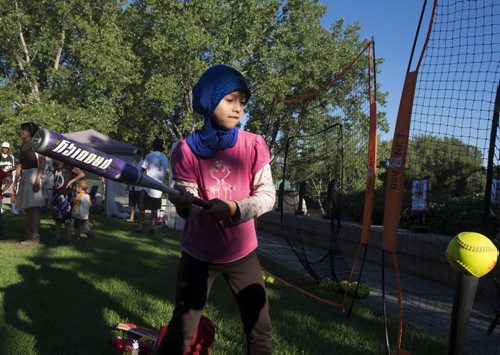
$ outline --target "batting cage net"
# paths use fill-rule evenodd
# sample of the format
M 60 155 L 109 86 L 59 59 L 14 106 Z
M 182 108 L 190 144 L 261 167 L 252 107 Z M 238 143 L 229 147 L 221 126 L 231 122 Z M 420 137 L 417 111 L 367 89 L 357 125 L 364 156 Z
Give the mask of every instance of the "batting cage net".
M 364 222 L 369 229 L 375 181 L 377 116 L 374 96 L 375 86 L 373 44 L 371 41 L 355 56 L 347 67 L 343 68 L 337 76 L 320 87 L 301 96 L 289 99 L 275 98 L 269 119 L 279 115 L 291 118 L 289 130 L 280 136 L 273 153 L 273 175 L 280 178 L 277 186 L 278 196 L 275 212 L 260 219 L 261 235 L 268 231 L 275 232 L 260 240 L 261 250 L 265 249 L 264 243 L 272 243 L 273 258 L 289 265 L 300 263 L 299 271 L 319 282 L 325 281 L 338 285 L 356 276 L 353 257 L 359 244 Z
M 498 266 L 479 280 L 470 316 L 462 329 L 457 326 L 455 305 L 459 281 L 464 278 L 447 262 L 446 248 L 457 232 L 480 232 L 500 246 L 500 140 L 499 136 L 500 74 L 500 2 L 493 0 L 435 0 L 424 3 L 405 80 L 395 129 L 390 152 L 377 159 L 377 121 L 373 45 L 369 43 L 339 75 L 316 90 L 288 99 L 276 98 L 269 117 L 287 117 L 288 126 L 278 134 L 272 150 L 274 178 L 279 178 L 276 210 L 259 219 L 260 253 L 268 253 L 283 266 L 311 277 L 320 284 L 328 279 L 335 285 L 342 285 L 346 294 L 358 296 L 359 286 L 366 283 L 371 291 L 363 302 L 382 310 L 381 347 L 388 353 L 444 353 L 458 349 L 472 354 L 500 352 L 500 273 Z M 349 317 L 356 298 L 345 297 L 337 305 Z M 422 341 L 423 333 L 435 339 Z
M 436 0 L 428 8 L 430 23 L 422 55 L 412 64 L 417 68 L 407 73 L 388 168 L 387 191 L 385 208 L 383 248 L 386 253 L 393 256 L 393 263 L 388 262 L 386 280 L 396 281 L 392 288 L 387 287 L 385 294 L 386 303 L 401 319 L 396 348 L 412 351 L 421 340 L 413 334 L 404 330 L 409 326 L 414 327 L 452 348 L 456 330 L 452 325 L 452 311 L 459 275 L 448 263 L 445 255 L 448 243 L 459 232 L 472 231 L 482 233 L 496 242 L 500 223 L 500 146 L 498 114 L 499 110 L 500 50 L 500 2 L 493 0 L 461 1 L 454 0 Z M 500 352 L 500 326 L 495 325 L 500 313 L 500 287 L 497 268 L 480 279 L 463 344 L 465 351 L 472 354 Z M 405 165 L 404 180 L 401 173 Z

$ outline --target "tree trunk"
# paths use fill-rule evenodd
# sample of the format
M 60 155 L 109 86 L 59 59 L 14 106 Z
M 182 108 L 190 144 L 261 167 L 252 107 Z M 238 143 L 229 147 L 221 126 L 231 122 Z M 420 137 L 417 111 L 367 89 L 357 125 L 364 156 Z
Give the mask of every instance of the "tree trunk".
M 21 73 L 28 83 L 31 89 L 31 95 L 33 100 L 39 103 L 40 101 L 38 84 L 31 80 L 21 58 L 18 58 L 17 61 L 18 66 Z M 18 22 L 19 30 L 19 36 L 23 51 L 24 57 L 24 62 L 26 63 L 26 67 L 29 67 L 31 64 L 31 59 L 28 48 L 25 41 L 23 33 L 21 24 Z M 16 13 L 20 12 L 19 11 L 18 4 L 16 0 L 15 2 Z
M 65 42 L 65 21 L 63 21 L 63 26 L 61 34 L 60 45 L 58 49 L 56 57 L 54 61 L 54 69 L 57 70 L 58 70 L 59 64 L 64 46 Z

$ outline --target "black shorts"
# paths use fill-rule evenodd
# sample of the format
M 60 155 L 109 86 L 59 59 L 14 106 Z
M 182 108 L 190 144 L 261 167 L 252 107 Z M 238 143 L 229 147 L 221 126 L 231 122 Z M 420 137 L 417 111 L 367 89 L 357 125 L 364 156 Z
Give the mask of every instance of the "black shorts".
M 144 207 L 144 195 L 146 194 L 144 190 L 141 190 L 137 191 L 129 191 L 129 199 L 128 203 L 130 208 L 138 207 L 136 208 L 143 209 Z
M 161 196 L 160 198 L 156 198 L 150 197 L 146 192 L 144 195 L 144 209 L 147 210 L 157 210 L 161 209 Z

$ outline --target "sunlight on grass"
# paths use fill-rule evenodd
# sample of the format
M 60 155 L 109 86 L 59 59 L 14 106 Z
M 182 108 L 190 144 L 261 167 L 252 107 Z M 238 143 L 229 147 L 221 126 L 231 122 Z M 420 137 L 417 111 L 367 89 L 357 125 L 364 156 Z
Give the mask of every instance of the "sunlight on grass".
M 37 354 L 36 347 L 36 338 L 32 335 L 25 332 L 19 330 L 13 327 L 0 325 L 0 351 L 4 354 L 21 354 L 26 355 Z
M 120 322 L 129 322 L 129 319 L 125 318 L 126 319 L 121 319 L 120 316 L 115 310 L 107 308 L 102 309 L 102 318 L 108 320 L 110 326 L 111 326 Z
M 32 320 L 30 318 L 23 309 L 19 309 L 17 313 L 17 315 L 18 319 L 28 325 L 30 325 L 32 324 Z

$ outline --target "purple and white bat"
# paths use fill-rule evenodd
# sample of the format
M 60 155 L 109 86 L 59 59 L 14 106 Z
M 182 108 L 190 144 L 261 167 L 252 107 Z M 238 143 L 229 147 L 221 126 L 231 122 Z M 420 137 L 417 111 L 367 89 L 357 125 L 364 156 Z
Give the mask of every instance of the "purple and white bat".
M 162 191 L 171 195 L 180 195 L 179 191 L 160 182 L 148 176 L 138 169 L 122 160 L 95 149 L 86 145 L 70 139 L 62 135 L 47 129 L 39 129 L 32 139 L 32 146 L 35 151 L 41 154 L 103 177 L 119 182 L 131 185 L 135 185 Z M 192 203 L 207 209 L 213 205 L 210 202 L 197 198 Z

